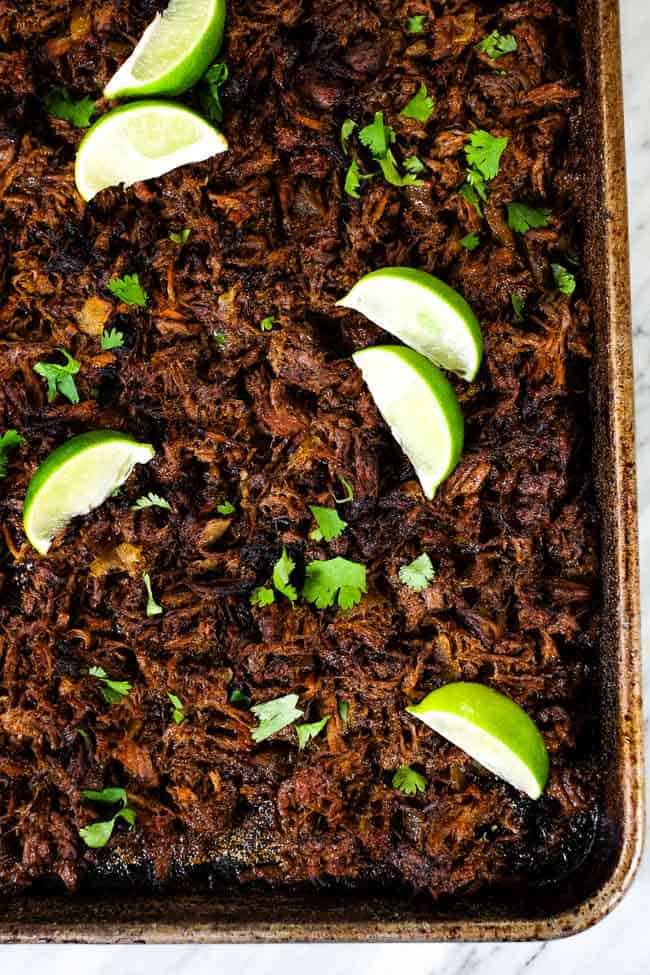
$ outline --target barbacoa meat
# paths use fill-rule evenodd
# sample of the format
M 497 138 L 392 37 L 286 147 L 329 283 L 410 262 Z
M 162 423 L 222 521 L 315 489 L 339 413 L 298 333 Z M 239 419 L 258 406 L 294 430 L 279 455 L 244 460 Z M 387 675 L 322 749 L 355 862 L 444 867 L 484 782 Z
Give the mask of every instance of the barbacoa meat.
M 0 487 L 0 887 L 10 890 L 57 877 L 70 890 L 111 863 L 143 868 L 158 884 L 207 863 L 239 880 L 282 883 L 375 877 L 439 895 L 559 875 L 587 851 L 599 804 L 596 755 L 599 571 L 588 390 L 593 327 L 585 300 L 555 290 L 550 264 L 580 265 L 581 71 L 573 3 L 406 0 L 231 0 L 223 58 L 231 74 L 222 94 L 229 153 L 127 190 L 107 190 L 86 206 L 73 187 L 74 155 L 83 132 L 47 113 L 44 97 L 57 85 L 106 109 L 100 92 L 162 0 L 0 0 L 0 429 L 16 428 L 25 439 Z M 475 384 L 456 383 L 466 419 L 466 446 L 459 467 L 429 504 L 351 362 L 352 352 L 387 336 L 335 303 L 366 271 L 394 263 L 421 267 L 446 279 L 472 303 L 485 333 L 486 361 Z M 431 689 L 459 678 L 486 682 L 520 702 L 541 727 L 552 758 L 549 786 L 537 804 L 527 799 L 404 713 Z M 21 517 L 26 485 L 42 459 L 68 437 L 93 428 L 117 428 L 156 445 L 156 457 L 101 507 L 68 527 L 45 557 L 37 557 L 23 534 Z M 339 554 L 368 565 L 369 593 L 348 613 L 277 601 L 262 609 L 250 606 L 250 591 L 266 581 L 284 545 L 297 563 Z M 400 158 L 416 153 L 426 165 L 422 186 L 396 188 L 375 176 L 354 200 L 342 188 L 348 163 L 338 136 L 345 117 L 366 126 L 378 110 L 395 129 Z M 323 734 L 299 752 L 293 728 L 255 746 L 250 710 L 229 698 L 236 687 L 257 703 L 295 691 L 308 722 L 332 715 Z M 475 127 L 510 139 L 481 218 L 461 196 L 467 135 Z M 137 818 L 133 832 L 119 822 L 106 849 L 89 850 L 78 830 L 102 816 L 80 791 L 123 785 Z M 308 504 L 332 505 L 341 474 L 352 484 L 355 500 L 340 509 L 350 528 L 329 546 L 311 541 Z M 59 346 L 79 359 L 79 404 L 48 400 L 34 363 L 56 360 Z M 550 225 L 523 236 L 507 227 L 504 205 L 513 199 L 552 209 Z M 431 555 L 437 578 L 423 595 L 400 584 L 397 570 L 424 550 Z M 106 289 L 110 278 L 135 272 L 151 298 L 145 310 L 123 305 Z M 474 46 L 494 29 L 516 36 L 517 51 L 493 63 Z M 390 785 L 396 768 L 413 763 L 428 779 L 425 794 L 405 796 Z M 426 125 L 398 113 L 423 82 L 435 100 L 435 114 Z M 91 665 L 134 687 L 121 704 L 107 704 Z M 169 500 L 173 510 L 132 510 L 135 499 L 151 490 Z M 163 616 L 146 617 L 142 572 L 149 572 Z M 99 337 L 104 328 L 122 331 L 124 348 L 101 352 Z M 424 33 L 408 34 L 405 20 L 416 11 L 427 16 Z M 168 691 L 182 699 L 186 720 L 174 723 Z M 473 230 L 481 235 L 473 253 L 458 242 Z M 527 303 L 522 322 L 510 305 L 513 292 Z M 186 227 L 191 235 L 182 247 L 168 237 Z M 216 507 L 228 499 L 236 510 L 224 517 Z M 259 323 L 270 314 L 278 322 L 269 333 Z

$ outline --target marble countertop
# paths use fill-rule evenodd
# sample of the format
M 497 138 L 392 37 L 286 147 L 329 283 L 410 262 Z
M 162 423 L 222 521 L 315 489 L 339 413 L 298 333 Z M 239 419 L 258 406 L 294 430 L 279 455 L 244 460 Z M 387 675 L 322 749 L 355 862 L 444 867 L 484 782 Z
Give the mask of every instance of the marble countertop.
M 648 969 L 650 954 L 650 925 L 646 917 L 650 892 L 650 857 L 646 857 L 633 887 L 621 905 L 595 928 L 565 941 L 511 945 L 290 945 L 221 947 L 217 946 L 140 946 L 0 947 L 1 970 L 29 975 L 42 975 L 43 965 L 49 975 L 139 975 L 145 967 L 149 975 L 199 975 L 213 971 L 257 975 L 348 975 L 353 970 L 359 975 L 392 975 L 398 968 L 410 975 L 543 975 L 608 975 L 613 968 L 617 975 L 639 975 Z M 620 0 L 622 9 L 632 267 L 637 419 L 637 430 L 643 626 L 643 645 L 650 645 L 650 260 L 650 108 L 649 104 L 650 80 L 650 3 L 646 0 Z M 650 689 L 646 673 L 645 698 L 650 704 Z M 646 717 L 646 741 L 650 741 L 650 731 Z

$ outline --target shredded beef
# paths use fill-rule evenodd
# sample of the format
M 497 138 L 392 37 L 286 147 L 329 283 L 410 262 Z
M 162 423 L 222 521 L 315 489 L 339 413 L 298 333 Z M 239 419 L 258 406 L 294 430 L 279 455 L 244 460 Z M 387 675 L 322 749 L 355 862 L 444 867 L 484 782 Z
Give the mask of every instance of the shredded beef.
M 125 191 L 113 188 L 85 206 L 74 187 L 73 164 L 82 131 L 48 115 L 43 98 L 55 84 L 102 102 L 101 90 L 163 0 L 0 0 L 0 430 L 15 427 L 25 439 L 0 487 L 0 887 L 12 889 L 55 877 L 72 890 L 105 864 L 145 865 L 156 883 L 182 876 L 198 864 L 227 864 L 230 877 L 276 883 L 378 877 L 439 895 L 524 879 L 529 884 L 567 870 L 586 849 L 597 806 L 598 519 L 592 491 L 589 380 L 592 328 L 587 302 L 557 293 L 549 264 L 580 262 L 581 74 L 573 2 L 445 0 L 231 0 L 224 52 L 231 75 L 223 90 L 228 153 Z M 457 470 L 428 503 L 351 361 L 352 351 L 387 338 L 378 328 L 334 304 L 364 272 L 393 263 L 419 267 L 443 277 L 472 303 L 485 333 L 486 359 L 475 384 L 455 383 L 466 419 L 466 447 Z M 405 708 L 445 681 L 482 680 L 517 700 L 539 724 L 551 755 L 550 783 L 534 804 L 405 713 Z M 24 536 L 21 517 L 26 485 L 42 459 L 70 436 L 94 428 L 117 428 L 156 445 L 156 459 L 136 469 L 122 492 L 60 534 L 47 557 L 37 557 Z M 284 545 L 302 571 L 309 558 L 342 555 L 368 565 L 369 594 L 351 611 L 250 604 L 251 589 L 266 582 Z M 338 136 L 346 116 L 367 125 L 378 110 L 395 129 L 400 158 L 416 153 L 426 164 L 422 187 L 396 188 L 374 177 L 354 200 L 342 190 L 347 164 Z M 295 691 L 309 722 L 331 714 L 324 733 L 299 752 L 292 728 L 254 745 L 250 710 L 229 698 L 236 687 L 257 703 Z M 510 140 L 481 221 L 461 195 L 467 134 L 477 126 Z M 124 786 L 137 817 L 133 832 L 120 822 L 105 850 L 86 849 L 77 831 L 99 816 L 80 790 Z M 80 360 L 78 405 L 48 400 L 34 362 L 54 361 L 61 346 Z M 332 505 L 341 474 L 353 485 L 354 500 L 338 510 L 350 525 L 330 546 L 310 540 L 310 504 Z M 519 236 L 508 228 L 503 205 L 513 199 L 552 209 L 550 227 Z M 397 570 L 425 550 L 437 569 L 433 586 L 418 595 L 400 583 Z M 145 310 L 120 304 L 107 289 L 109 279 L 135 272 L 151 298 Z M 519 49 L 493 63 L 475 44 L 495 28 L 515 36 Z M 392 774 L 401 764 L 417 766 L 428 781 L 425 793 L 409 797 L 391 787 Z M 427 125 L 398 114 L 422 82 L 437 106 Z M 134 686 L 121 704 L 107 704 L 90 665 Z M 142 572 L 149 572 L 163 616 L 146 617 Z M 101 352 L 98 336 L 105 327 L 124 332 L 124 349 Z M 173 506 L 133 511 L 134 500 L 152 490 Z M 424 33 L 408 35 L 403 26 L 414 11 L 428 15 Z M 181 697 L 186 720 L 172 722 L 168 691 Z M 458 241 L 479 230 L 480 246 L 470 253 Z M 513 313 L 513 292 L 527 302 L 523 322 Z M 182 248 L 168 237 L 185 227 L 192 233 Z M 227 499 L 236 510 L 225 517 L 216 508 Z M 277 319 L 272 332 L 259 329 L 269 314 Z

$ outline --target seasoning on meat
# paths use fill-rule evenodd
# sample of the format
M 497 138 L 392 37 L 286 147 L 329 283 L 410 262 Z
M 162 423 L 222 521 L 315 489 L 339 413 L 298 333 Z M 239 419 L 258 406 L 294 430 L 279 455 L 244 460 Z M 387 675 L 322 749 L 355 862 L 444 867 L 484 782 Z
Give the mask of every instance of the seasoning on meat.
M 521 880 L 534 884 L 569 870 L 587 851 L 598 814 L 596 675 L 599 625 L 597 515 L 590 469 L 589 371 L 593 328 L 572 258 L 580 258 L 581 70 L 571 3 L 432 2 L 417 34 L 406 0 L 232 0 L 218 95 L 230 152 L 126 190 L 108 189 L 86 206 L 74 189 L 74 156 L 83 131 L 48 112 L 48 94 L 55 88 L 106 111 L 101 90 L 164 0 L 0 2 L 0 432 L 14 429 L 25 442 L 11 454 L 0 491 L 0 888 L 11 890 L 56 876 L 70 890 L 112 871 L 161 884 L 201 870 L 242 882 L 365 881 L 445 895 Z M 425 501 L 408 462 L 382 422 L 350 354 L 387 338 L 374 324 L 334 304 L 364 273 L 397 263 L 429 270 L 457 289 L 477 312 L 485 339 L 486 361 L 474 384 L 455 383 L 466 419 L 466 448 L 458 467 L 431 502 Z M 513 698 L 540 726 L 552 759 L 549 786 L 537 804 L 515 792 L 403 710 L 446 681 L 483 681 Z M 117 429 L 156 446 L 156 457 L 115 497 L 72 525 L 44 558 L 35 557 L 20 527 L 25 487 L 41 459 L 70 436 L 97 428 Z M 302 589 L 306 565 L 341 559 L 366 568 L 367 592 L 349 609 L 249 598 L 269 581 L 284 549 L 296 565 L 291 582 Z M 339 141 L 346 118 L 366 126 L 378 113 L 396 133 L 395 158 L 421 160 L 415 186 L 370 179 L 355 198 L 343 192 L 348 158 Z M 302 752 L 290 725 L 256 744 L 249 707 L 294 694 L 307 725 L 333 715 Z M 93 819 L 84 790 L 126 789 L 135 822 L 114 821 L 104 849 L 87 848 L 79 834 Z M 483 202 L 466 182 L 465 145 L 476 129 L 508 141 Z M 34 363 L 59 363 L 62 347 L 81 365 L 73 378 L 80 402 L 49 398 Z M 328 506 L 341 492 L 344 484 L 346 532 L 328 542 L 312 539 L 311 505 Z M 552 212 L 548 224 L 513 234 L 505 211 L 512 201 Z M 436 576 L 420 593 L 401 583 L 399 571 L 426 550 Z M 400 115 L 400 107 L 423 85 L 436 110 L 425 125 Z M 475 47 L 493 32 L 516 39 L 516 49 L 494 63 Z M 118 705 L 107 702 L 89 666 L 131 686 Z M 114 280 L 136 281 L 149 301 L 125 305 L 106 290 Z M 425 791 L 401 792 L 391 783 L 399 768 L 418 768 Z M 143 578 L 146 570 L 165 614 L 145 616 Z M 170 720 L 170 691 L 183 702 L 184 721 Z M 123 335 L 122 348 L 102 350 L 102 333 Z M 154 493 L 172 508 L 133 506 Z M 236 510 L 221 518 L 216 509 L 227 497 Z M 271 312 L 282 327 L 259 328 Z M 200 111 L 200 89 L 184 98 Z M 478 233 L 474 250 L 460 243 Z

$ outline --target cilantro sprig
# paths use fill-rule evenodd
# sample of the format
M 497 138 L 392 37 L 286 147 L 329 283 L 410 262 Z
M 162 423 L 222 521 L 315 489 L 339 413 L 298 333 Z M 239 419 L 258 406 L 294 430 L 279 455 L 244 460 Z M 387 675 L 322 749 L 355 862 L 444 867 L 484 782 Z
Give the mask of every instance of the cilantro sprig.
M 124 345 L 124 334 L 120 331 L 114 328 L 109 330 L 104 330 L 101 335 L 100 341 L 102 350 L 107 351 L 118 348 L 122 348 Z
M 129 808 L 126 790 L 116 787 L 109 787 L 100 791 L 90 790 L 83 790 L 80 795 L 84 798 L 97 803 L 115 806 L 119 804 L 119 809 L 110 819 L 94 823 L 79 830 L 80 837 L 89 848 L 95 849 L 104 847 L 110 839 L 117 821 L 121 819 L 125 821 L 132 830 L 135 824 L 135 812 Z
M 184 707 L 181 701 L 177 695 L 168 691 L 167 694 L 169 701 L 173 708 L 172 715 L 174 722 L 179 726 L 185 719 Z
M 546 228 L 549 224 L 550 210 L 546 208 L 536 208 L 524 203 L 511 202 L 507 206 L 507 213 L 508 225 L 510 229 L 517 233 L 524 234 L 531 229 Z
M 168 510 L 172 510 L 171 504 L 159 495 L 153 492 L 149 492 L 148 494 L 138 498 L 130 510 L 141 510 L 152 507 L 157 507 Z
M 427 780 L 420 773 L 408 766 L 401 765 L 394 774 L 392 780 L 392 787 L 408 795 L 414 795 L 420 792 L 425 792 L 427 785 Z
M 461 246 L 471 252 L 479 246 L 480 242 L 480 238 L 478 232 L 472 232 L 462 237 L 459 242 Z
M 426 123 L 434 112 L 435 106 L 433 98 L 429 95 L 425 84 L 421 83 L 419 88 L 415 95 L 410 99 L 400 112 L 403 117 Z
M 122 278 L 114 277 L 107 283 L 108 290 L 120 300 L 129 305 L 141 307 L 146 307 L 148 303 L 148 296 L 146 291 L 142 287 L 140 283 L 138 273 L 130 274 L 125 274 Z
M 328 560 L 314 560 L 307 564 L 305 571 L 305 581 L 303 589 L 303 597 L 319 609 L 323 609 L 337 604 L 341 609 L 349 609 L 360 602 L 363 593 L 367 593 L 366 570 L 364 565 L 339 557 Z
M 112 704 L 120 703 L 129 693 L 132 689 L 132 684 L 127 681 L 117 681 L 109 678 L 105 670 L 101 667 L 94 666 L 89 669 L 88 674 L 102 682 L 103 686 L 102 691 L 102 695 L 107 703 Z
M 395 144 L 396 136 L 394 129 L 384 121 L 383 111 L 375 112 L 373 121 L 359 131 L 359 142 L 367 149 L 380 170 L 387 183 L 399 187 L 421 185 L 421 181 L 417 177 L 416 167 L 412 161 L 406 173 L 401 173 L 398 163 L 390 147 Z M 346 193 L 355 199 L 359 199 L 359 191 L 362 181 L 372 178 L 377 173 L 363 173 L 355 156 L 350 163 L 345 176 L 344 187 Z M 424 113 L 423 93 L 419 92 L 406 107 L 419 114 Z M 347 125 L 346 138 L 350 138 L 354 128 Z M 425 87 L 424 97 L 428 98 Z
M 496 137 L 484 130 L 479 129 L 472 132 L 465 147 L 465 153 L 470 168 L 476 171 L 487 181 L 493 180 L 498 175 L 501 157 L 508 144 L 508 137 Z
M 435 571 L 428 553 L 423 553 L 407 565 L 403 566 L 399 569 L 399 580 L 414 592 L 422 592 L 427 588 L 435 576 Z
M 68 122 L 78 128 L 85 128 L 89 126 L 92 117 L 97 111 L 95 103 L 87 96 L 77 101 L 73 100 L 67 88 L 63 87 L 56 87 L 46 94 L 44 101 L 47 111 L 52 116 Z
M 23 437 L 14 429 L 8 429 L 0 437 L 0 479 L 6 477 L 7 468 L 9 459 L 9 455 L 23 443 L 25 442 Z
M 66 359 L 65 365 L 56 364 L 39 361 L 33 367 L 34 371 L 47 381 L 47 398 L 50 403 L 55 401 L 59 393 L 64 396 L 73 404 L 79 404 L 79 396 L 73 376 L 79 372 L 81 363 L 74 358 L 62 347 L 57 349 Z
M 518 46 L 516 39 L 512 34 L 502 35 L 498 30 L 494 30 L 484 38 L 475 46 L 477 50 L 485 54 L 492 60 L 497 60 L 505 55 L 516 51 Z
M 298 700 L 298 694 L 292 693 L 251 707 L 251 711 L 258 720 L 258 725 L 251 730 L 251 738 L 257 743 L 263 741 L 293 723 L 299 718 L 303 716 L 304 712 L 296 707 Z
M 229 71 L 227 64 L 223 62 L 218 62 L 211 66 L 203 76 L 199 92 L 199 98 L 203 112 L 210 122 L 219 123 L 223 121 L 224 113 L 221 98 L 221 89 L 228 79 Z
M 575 276 L 562 265 L 558 264 L 552 264 L 551 268 L 556 286 L 559 292 L 567 296 L 572 295 L 575 290 L 577 285 Z

